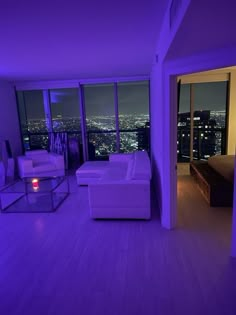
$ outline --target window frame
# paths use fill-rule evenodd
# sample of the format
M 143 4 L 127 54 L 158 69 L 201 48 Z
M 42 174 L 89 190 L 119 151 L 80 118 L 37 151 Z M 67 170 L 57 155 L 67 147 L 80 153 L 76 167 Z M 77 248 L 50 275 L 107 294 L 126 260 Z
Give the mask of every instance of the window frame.
M 230 73 L 207 74 L 203 74 L 199 74 L 183 76 L 177 78 L 177 82 L 181 81 L 181 85 L 188 84 L 190 84 L 190 102 L 189 106 L 190 112 L 190 136 L 189 159 L 189 163 L 193 161 L 194 159 L 193 155 L 194 155 L 193 148 L 194 150 L 194 119 L 193 121 L 194 113 L 195 96 L 194 93 L 194 84 L 201 83 L 225 82 L 226 82 L 226 103 L 225 110 L 226 112 L 225 117 L 224 140 L 225 146 L 223 151 L 222 154 L 227 154 L 228 131 L 229 111 L 229 105 L 230 83 Z M 197 160 L 201 160 L 200 156 Z M 179 164 L 182 161 L 178 161 Z M 178 151 L 177 154 L 178 156 Z
M 109 83 L 113 85 L 114 104 L 115 118 L 116 148 L 117 152 L 120 152 L 119 108 L 118 93 L 118 83 L 132 82 L 147 81 L 148 85 L 149 93 L 148 97 L 149 113 L 149 121 L 151 124 L 150 107 L 150 76 L 134 76 L 130 77 L 109 78 L 91 79 L 74 80 L 58 81 L 48 81 L 26 82 L 20 82 L 15 85 L 15 90 L 17 102 L 17 107 L 19 122 L 21 128 L 21 118 L 19 112 L 19 104 L 17 94 L 17 92 L 23 91 L 23 97 L 25 91 L 34 90 L 41 90 L 43 94 L 44 110 L 47 127 L 49 132 L 53 130 L 52 117 L 50 99 L 50 90 L 54 89 L 67 88 L 77 88 L 79 96 L 78 99 L 80 104 L 78 104 L 81 117 L 81 132 L 83 152 L 84 161 L 87 161 L 89 157 L 88 154 L 87 132 L 86 119 L 85 101 L 84 96 L 84 85 L 90 84 L 88 85 L 104 84 Z M 21 134 L 22 149 L 25 150 L 23 140 L 24 135 L 20 127 Z M 24 110 L 26 111 L 25 99 L 24 101 Z M 28 131 L 27 135 L 30 137 L 30 133 Z M 27 112 L 26 117 L 27 119 Z M 150 149 L 150 142 L 149 147 Z

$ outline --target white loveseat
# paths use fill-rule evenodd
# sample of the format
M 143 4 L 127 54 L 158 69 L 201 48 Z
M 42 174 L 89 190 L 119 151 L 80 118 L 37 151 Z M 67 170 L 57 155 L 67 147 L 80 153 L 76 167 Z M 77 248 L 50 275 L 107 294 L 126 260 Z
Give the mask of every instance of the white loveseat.
M 112 218 L 117 219 L 121 218 L 134 219 L 150 219 L 151 214 L 150 199 L 150 188 L 151 172 L 150 161 L 147 152 L 143 151 L 138 151 L 131 154 L 111 154 L 108 163 L 104 164 L 103 171 L 99 170 L 100 174 L 99 178 L 90 179 L 88 186 L 90 213 L 91 217 L 95 219 L 102 218 Z
M 18 156 L 18 169 L 20 178 L 28 177 L 32 177 L 57 176 L 63 176 L 65 173 L 64 156 L 52 153 L 49 153 L 45 150 L 34 150 L 32 151 L 26 151 L 24 156 Z

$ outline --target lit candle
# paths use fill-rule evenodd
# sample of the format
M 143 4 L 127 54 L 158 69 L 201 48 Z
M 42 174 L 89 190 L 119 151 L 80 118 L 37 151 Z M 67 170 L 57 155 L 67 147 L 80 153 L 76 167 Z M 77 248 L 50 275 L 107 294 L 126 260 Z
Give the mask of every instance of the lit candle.
M 34 191 L 38 190 L 39 188 L 39 183 L 38 179 L 33 179 L 32 182 L 32 187 Z

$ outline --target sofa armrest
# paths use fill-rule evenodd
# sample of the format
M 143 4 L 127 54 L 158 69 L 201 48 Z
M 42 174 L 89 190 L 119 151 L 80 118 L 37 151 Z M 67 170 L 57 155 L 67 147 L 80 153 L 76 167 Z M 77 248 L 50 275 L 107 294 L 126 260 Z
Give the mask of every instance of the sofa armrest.
M 127 162 L 133 157 L 133 153 L 113 153 L 109 155 L 109 161 L 112 162 Z
M 53 153 L 50 153 L 49 156 L 51 162 L 55 165 L 57 169 L 65 169 L 64 156 L 62 155 L 57 154 Z
M 21 178 L 25 176 L 25 174 L 33 172 L 33 163 L 32 159 L 29 158 L 24 156 L 19 156 L 17 159 L 18 163 L 18 167 L 19 175 Z

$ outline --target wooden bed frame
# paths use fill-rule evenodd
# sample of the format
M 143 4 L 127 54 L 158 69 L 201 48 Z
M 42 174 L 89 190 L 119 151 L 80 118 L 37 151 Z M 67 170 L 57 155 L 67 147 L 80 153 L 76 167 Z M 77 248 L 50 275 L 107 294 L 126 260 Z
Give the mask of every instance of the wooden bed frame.
M 212 207 L 232 207 L 233 203 L 233 184 L 227 180 L 213 169 L 213 168 L 209 166 L 207 162 L 200 161 L 196 162 L 195 161 L 190 163 L 190 173 L 194 178 L 201 192 L 208 203 Z

